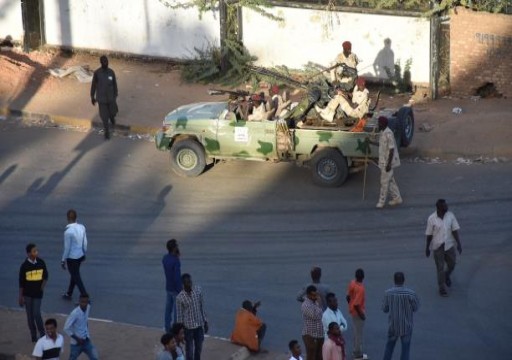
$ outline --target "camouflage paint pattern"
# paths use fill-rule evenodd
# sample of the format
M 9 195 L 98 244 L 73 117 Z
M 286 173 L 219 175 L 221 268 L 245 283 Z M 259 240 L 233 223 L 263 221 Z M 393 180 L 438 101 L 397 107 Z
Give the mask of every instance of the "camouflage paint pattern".
M 260 160 L 278 160 L 279 156 L 276 145 L 277 133 L 276 129 L 277 121 L 256 121 L 234 120 L 233 114 L 228 113 L 228 102 L 206 102 L 183 106 L 168 114 L 164 121 L 165 130 L 160 130 L 155 136 L 156 147 L 161 150 L 168 150 L 172 143 L 174 138 L 178 136 L 188 136 L 194 138 L 205 147 L 206 156 L 220 158 L 238 158 Z M 296 129 L 292 132 L 294 137 L 294 147 L 289 154 L 291 159 L 300 157 L 307 160 L 317 147 L 331 147 L 339 149 L 346 158 L 378 157 L 378 148 L 365 141 L 370 133 L 364 132 L 357 133 L 332 129 L 320 129 Z

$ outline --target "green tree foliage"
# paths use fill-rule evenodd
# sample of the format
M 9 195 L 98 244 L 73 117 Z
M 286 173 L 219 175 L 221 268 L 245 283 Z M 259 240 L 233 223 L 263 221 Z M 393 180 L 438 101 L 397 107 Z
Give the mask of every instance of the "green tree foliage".
M 249 8 L 268 18 L 279 21 L 283 19 L 272 14 L 269 10 L 272 6 L 268 0 L 180 0 L 157 0 L 167 7 L 174 10 L 181 9 L 187 9 L 196 8 L 198 11 L 200 19 L 203 14 L 209 11 L 214 11 L 218 9 L 221 2 L 225 3 L 228 7 L 239 6 Z

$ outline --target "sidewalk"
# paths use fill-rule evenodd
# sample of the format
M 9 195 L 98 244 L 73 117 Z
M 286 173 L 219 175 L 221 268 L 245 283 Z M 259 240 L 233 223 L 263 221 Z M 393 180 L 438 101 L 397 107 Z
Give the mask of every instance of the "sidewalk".
M 148 360 L 155 359 L 157 353 L 161 350 L 160 338 L 164 331 L 158 329 L 112 322 L 91 318 L 89 322 L 91 338 L 97 349 L 102 360 Z M 23 309 L 9 309 L 0 307 L 0 332 L 2 336 L 0 340 L 0 360 L 32 360 L 31 354 L 33 350 L 34 344 L 30 342 L 30 335 L 26 322 L 26 316 Z M 207 336 L 203 345 L 202 360 L 242 360 L 246 359 L 261 360 L 284 360 L 290 358 L 285 354 L 271 353 L 251 356 L 246 349 L 232 344 L 227 340 Z M 57 314 L 43 314 L 43 320 L 53 316 L 57 320 L 59 332 L 64 335 L 62 330 L 67 315 Z M 69 338 L 65 336 L 64 354 L 60 358 L 67 359 L 69 355 Z
M 512 148 L 509 144 L 512 133 L 511 117 L 512 101 L 505 99 L 443 99 L 431 102 L 422 100 L 421 94 L 416 94 L 414 107 L 416 124 L 413 144 L 402 153 L 415 157 L 438 157 L 448 159 L 459 157 L 478 158 L 496 158 L 500 161 L 512 158 Z M 0 52 L 0 116 L 12 113 L 17 116 L 44 117 L 59 125 L 89 127 L 101 125 L 97 107 L 91 105 L 89 96 L 90 84 L 79 83 L 73 76 L 60 79 L 51 77 L 47 70 L 54 67 L 68 67 L 74 65 L 88 65 L 92 70 L 98 67 L 98 57 L 84 54 L 65 57 L 44 53 L 32 53 L 28 55 L 14 52 Z M 222 96 L 209 96 L 206 91 L 213 86 L 195 84 L 182 84 L 177 70 L 169 63 L 161 61 L 147 62 L 130 59 L 110 59 L 110 67 L 116 72 L 119 86 L 118 106 L 120 110 L 117 120 L 119 130 L 140 134 L 153 133 L 160 127 L 166 114 L 178 106 L 193 102 L 223 100 Z M 409 101 L 409 97 L 382 95 L 379 107 L 398 107 Z M 430 132 L 420 132 L 420 126 L 426 123 L 432 128 Z M 456 107 L 462 108 L 462 114 L 455 114 L 451 111 Z

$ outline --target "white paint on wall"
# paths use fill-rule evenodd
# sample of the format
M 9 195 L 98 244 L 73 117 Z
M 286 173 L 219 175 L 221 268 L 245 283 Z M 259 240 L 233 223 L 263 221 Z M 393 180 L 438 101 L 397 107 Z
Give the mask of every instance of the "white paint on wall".
M 205 48 L 210 42 L 218 46 L 220 35 L 218 14 L 210 12 L 205 14 L 199 19 L 198 11 L 194 9 L 182 10 L 172 10 L 167 8 L 157 0 L 45 0 L 46 40 L 48 44 L 115 51 L 152 56 L 159 56 L 177 58 L 185 58 L 195 55 L 194 47 Z
M 402 69 L 408 59 L 412 59 L 411 72 L 413 82 L 428 83 L 430 71 L 430 26 L 429 19 L 408 17 L 352 13 L 335 13 L 319 10 L 276 7 L 271 11 L 284 18 L 284 22 L 274 22 L 247 8 L 243 8 L 243 40 L 245 45 L 252 54 L 258 57 L 258 64 L 265 66 L 285 65 L 290 68 L 300 69 L 310 61 L 326 66 L 330 66 L 337 54 L 342 51 L 341 44 L 346 40 L 352 42 L 352 51 L 362 60 L 358 67 L 359 74 L 368 77 L 386 77 L 386 72 L 382 69 L 382 65 L 400 61 Z M 391 40 L 390 49 L 385 49 L 384 40 L 388 38 Z
M 0 38 L 5 38 L 10 35 L 14 41 L 23 41 L 23 29 L 21 9 L 21 5 L 19 0 L 0 0 Z

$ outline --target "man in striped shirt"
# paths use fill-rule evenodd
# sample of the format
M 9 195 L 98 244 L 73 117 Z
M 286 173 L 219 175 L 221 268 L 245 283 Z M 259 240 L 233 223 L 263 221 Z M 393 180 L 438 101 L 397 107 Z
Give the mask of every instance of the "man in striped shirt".
M 395 272 L 394 279 L 395 286 L 386 290 L 382 306 L 382 310 L 386 313 L 389 313 L 389 320 L 388 339 L 383 360 L 391 360 L 396 341 L 400 338 L 402 347 L 401 360 L 409 360 L 410 345 L 413 327 L 413 313 L 417 311 L 419 307 L 419 301 L 418 297 L 414 291 L 404 286 L 405 278 L 403 272 Z

